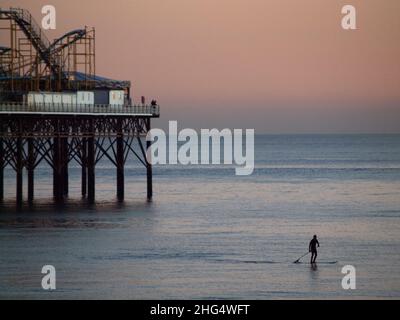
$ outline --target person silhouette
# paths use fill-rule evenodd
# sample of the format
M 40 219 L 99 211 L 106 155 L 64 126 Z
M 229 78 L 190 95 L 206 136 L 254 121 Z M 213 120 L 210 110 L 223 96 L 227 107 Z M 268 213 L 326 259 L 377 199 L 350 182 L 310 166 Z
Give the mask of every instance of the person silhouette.
M 315 234 L 309 244 L 309 252 L 311 252 L 311 258 L 310 263 L 313 264 L 315 263 L 317 256 L 317 246 L 319 247 L 320 245 L 317 239 L 317 237 Z

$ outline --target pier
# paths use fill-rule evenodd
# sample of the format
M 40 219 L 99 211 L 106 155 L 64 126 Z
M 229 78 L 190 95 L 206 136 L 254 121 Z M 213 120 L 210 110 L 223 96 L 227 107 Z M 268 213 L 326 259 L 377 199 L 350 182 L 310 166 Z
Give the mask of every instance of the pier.
M 123 202 L 125 194 L 124 182 L 125 178 L 124 168 L 128 156 L 132 154 L 142 163 L 146 170 L 147 184 L 147 199 L 151 200 L 153 195 L 152 180 L 152 167 L 145 157 L 150 144 L 145 138 L 151 127 L 151 119 L 160 117 L 160 108 L 156 103 L 135 105 L 131 96 L 131 81 L 114 80 L 97 76 L 95 72 L 95 30 L 86 28 L 72 31 L 50 42 L 28 11 L 18 8 L 0 9 L 0 31 L 10 36 L 8 44 L 0 44 L 0 201 L 4 201 L 4 170 L 9 167 L 15 172 L 16 186 L 16 205 L 21 206 L 24 201 L 24 169 L 27 173 L 27 202 L 32 203 L 35 197 L 35 168 L 44 161 L 51 169 L 53 181 L 53 198 L 58 203 L 63 202 L 69 195 L 69 164 L 74 160 L 81 168 L 81 194 L 90 203 L 95 203 L 96 185 L 96 164 L 105 157 L 115 166 L 116 182 L 116 199 Z M 138 146 L 136 151 L 134 145 L 135 140 Z
M 34 200 L 34 170 L 43 161 L 49 165 L 53 173 L 53 194 L 56 201 L 61 203 L 68 194 L 68 164 L 74 160 L 82 167 L 81 188 L 82 196 L 87 198 L 89 202 L 95 202 L 95 166 L 105 156 L 115 166 L 117 179 L 116 194 L 119 201 L 124 201 L 124 164 L 130 152 L 145 166 L 147 173 L 147 199 L 152 199 L 152 171 L 151 164 L 146 161 L 146 151 L 149 145 L 145 138 L 146 134 L 151 128 L 151 119 L 159 116 L 159 108 L 152 106 L 140 106 L 124 107 L 123 112 L 109 111 L 103 106 L 93 106 L 98 111 L 91 113 L 87 111 L 83 112 L 64 111 L 60 108 L 53 112 L 23 111 L 27 106 L 8 105 L 0 103 L 0 200 L 4 199 L 4 169 L 8 166 L 16 172 L 16 203 L 21 206 L 23 199 L 23 169 L 28 172 L 27 187 L 28 193 L 27 198 L 29 202 Z M 133 145 L 134 140 L 138 141 L 139 150 L 134 150 Z M 106 110 L 98 112 L 102 108 Z

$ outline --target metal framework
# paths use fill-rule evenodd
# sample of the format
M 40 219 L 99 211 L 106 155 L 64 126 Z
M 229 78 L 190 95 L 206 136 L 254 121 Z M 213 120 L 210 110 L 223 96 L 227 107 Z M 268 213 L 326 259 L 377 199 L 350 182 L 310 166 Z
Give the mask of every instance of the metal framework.
M 115 166 L 117 179 L 117 200 L 124 201 L 124 166 L 129 154 L 133 154 L 146 168 L 147 176 L 147 197 L 150 201 L 152 197 L 152 167 L 146 158 L 146 150 L 151 146 L 144 138 L 151 127 L 151 116 L 136 116 L 62 115 L 22 115 L 8 114 L 0 116 L 0 200 L 4 199 L 4 170 L 7 165 L 16 172 L 16 200 L 18 205 L 23 204 L 23 171 L 26 170 L 28 174 L 28 201 L 32 202 L 34 198 L 34 170 L 43 161 L 47 163 L 53 171 L 53 194 L 56 202 L 62 202 L 68 194 L 68 164 L 74 160 L 81 166 L 82 170 L 81 184 L 82 194 L 92 204 L 95 200 L 95 166 L 104 156 Z M 140 150 L 134 150 L 133 145 L 135 139 L 138 143 Z
M 95 88 L 95 28 L 90 29 L 86 27 L 85 28 L 72 31 L 55 40 L 50 47 L 51 54 L 60 56 L 62 60 L 63 71 L 63 75 L 60 74 L 59 79 L 65 78 L 65 83 L 62 84 L 62 87 L 69 90 L 87 90 Z M 83 75 L 82 79 L 77 79 L 76 75 L 79 71 Z
M 3 101 L 13 99 L 23 92 L 32 91 L 88 90 L 94 88 L 95 84 L 95 30 L 87 28 L 71 31 L 51 42 L 46 36 L 28 10 L 17 8 L 0 9 L 0 31 L 9 34 L 9 42 L 6 47 L 0 47 L 0 88 L 10 96 L 2 97 Z M 77 73 L 84 76 L 77 79 Z

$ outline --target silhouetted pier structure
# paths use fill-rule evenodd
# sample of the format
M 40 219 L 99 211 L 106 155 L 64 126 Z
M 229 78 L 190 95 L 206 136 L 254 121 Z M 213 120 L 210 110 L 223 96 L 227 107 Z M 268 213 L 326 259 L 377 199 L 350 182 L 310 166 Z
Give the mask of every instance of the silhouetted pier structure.
M 46 162 L 53 171 L 53 194 L 56 202 L 62 202 L 69 192 L 69 163 L 74 160 L 82 167 L 81 188 L 82 194 L 92 204 L 95 200 L 95 165 L 104 157 L 109 159 L 116 169 L 117 185 L 117 197 L 121 202 L 124 198 L 124 166 L 129 154 L 134 154 L 146 168 L 147 176 L 147 198 L 152 199 L 152 166 L 146 159 L 146 151 L 150 144 L 144 138 L 151 127 L 151 119 L 159 117 L 159 107 L 156 103 L 137 105 L 132 104 L 130 81 L 114 80 L 97 76 L 95 70 L 95 30 L 87 28 L 73 30 L 52 41 L 48 39 L 43 31 L 28 11 L 20 8 L 0 8 L 0 31 L 1 39 L 8 39 L 7 43 L 0 43 L 0 201 L 4 200 L 4 169 L 9 166 L 16 172 L 16 203 L 21 206 L 23 200 L 24 170 L 27 170 L 27 198 L 29 203 L 34 200 L 35 182 L 35 170 L 40 163 Z M 134 147 L 134 141 L 138 142 L 137 151 Z
M 34 198 L 34 178 L 35 168 L 43 161 L 49 165 L 53 173 L 53 194 L 56 202 L 62 202 L 69 192 L 68 165 L 74 159 L 81 167 L 81 188 L 82 196 L 87 197 L 89 202 L 95 202 L 95 166 L 104 157 L 108 158 L 115 167 L 117 180 L 116 192 L 118 201 L 124 201 L 124 166 L 129 153 L 134 154 L 145 167 L 147 172 L 147 198 L 152 199 L 152 166 L 146 159 L 146 151 L 150 144 L 144 139 L 151 126 L 151 119 L 159 116 L 159 106 L 138 106 L 122 107 L 102 106 L 82 107 L 80 111 L 62 107 L 45 107 L 32 110 L 26 105 L 0 104 L 0 199 L 4 199 L 4 168 L 9 165 L 16 173 L 16 198 L 17 204 L 21 205 L 23 201 L 23 171 L 27 170 L 27 198 L 30 203 Z M 133 144 L 136 139 L 139 150 L 134 150 Z

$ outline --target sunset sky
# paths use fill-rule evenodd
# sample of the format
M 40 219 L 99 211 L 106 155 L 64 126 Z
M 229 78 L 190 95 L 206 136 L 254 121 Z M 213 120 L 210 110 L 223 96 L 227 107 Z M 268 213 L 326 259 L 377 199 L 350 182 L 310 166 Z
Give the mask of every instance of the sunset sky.
M 142 94 L 149 99 L 156 98 L 161 105 L 162 115 L 153 125 L 165 128 L 168 120 L 179 120 L 179 127 L 208 128 L 255 128 L 257 133 L 308 132 L 400 132 L 400 1 L 396 0 L 190 0 L 49 0 L 44 1 L 2 0 L 1 7 L 21 7 L 29 10 L 41 22 L 41 6 L 52 3 L 57 9 L 57 30 L 48 32 L 49 39 L 55 38 L 68 31 L 88 25 L 96 28 L 96 67 L 98 75 L 124 80 L 131 80 L 136 102 Z M 353 4 L 357 10 L 357 30 L 346 31 L 341 28 L 341 7 L 346 4 Z M 0 45 L 4 45 L 4 33 L 0 33 Z

